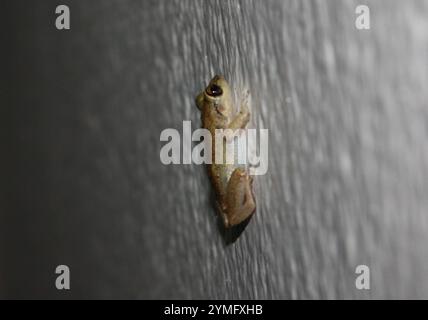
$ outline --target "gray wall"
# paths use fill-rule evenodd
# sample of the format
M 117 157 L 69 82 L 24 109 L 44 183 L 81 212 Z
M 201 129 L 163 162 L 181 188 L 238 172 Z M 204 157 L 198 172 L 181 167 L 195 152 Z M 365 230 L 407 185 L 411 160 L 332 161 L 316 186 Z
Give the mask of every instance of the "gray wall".
M 418 1 L 341 1 L 62 1 L 71 8 L 71 31 L 59 31 L 54 28 L 56 1 L 11 1 L 7 6 L 6 68 L 2 96 L 2 138 L 6 138 L 1 158 L 2 178 L 1 216 L 0 297 L 25 298 L 356 298 L 428 298 L 428 147 L 428 90 L 428 2 Z M 249 87 L 252 97 L 252 126 L 269 129 L 269 172 L 255 180 L 257 212 L 235 243 L 227 245 L 213 206 L 212 191 L 204 167 L 195 165 L 163 166 L 159 160 L 160 132 L 169 127 L 180 129 L 183 120 L 191 120 L 195 129 L 200 125 L 200 116 L 192 100 L 216 72 L 225 75 L 235 89 Z M 55 266 L 66 263 L 71 269 L 71 291 L 61 293 L 54 288 Z M 367 3 L 371 9 L 371 31 L 358 31 L 355 27 L 355 6 Z M 356 265 L 365 264 L 371 268 L 371 291 L 359 291 L 354 287 Z

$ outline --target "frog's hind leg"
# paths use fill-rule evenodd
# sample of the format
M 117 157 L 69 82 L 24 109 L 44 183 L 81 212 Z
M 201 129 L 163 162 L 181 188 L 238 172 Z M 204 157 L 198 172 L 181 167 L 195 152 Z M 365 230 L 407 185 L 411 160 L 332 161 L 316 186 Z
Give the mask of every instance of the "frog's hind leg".
M 254 213 L 256 206 L 255 200 L 252 191 L 252 184 L 253 180 L 243 168 L 236 168 L 232 174 L 227 187 L 225 211 L 226 219 L 224 219 L 226 227 L 231 227 L 239 224 L 244 221 Z
M 229 219 L 226 213 L 226 208 L 224 203 L 222 206 L 221 202 L 216 202 L 217 211 L 220 215 L 222 221 L 225 227 L 229 227 L 230 226 Z

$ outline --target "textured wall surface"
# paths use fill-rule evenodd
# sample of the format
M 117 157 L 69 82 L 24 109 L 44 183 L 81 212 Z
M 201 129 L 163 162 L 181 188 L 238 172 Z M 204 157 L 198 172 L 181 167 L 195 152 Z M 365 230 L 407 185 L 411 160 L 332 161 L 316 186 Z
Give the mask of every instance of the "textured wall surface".
M 1 159 L 2 175 L 0 297 L 29 298 L 312 298 L 428 298 L 428 89 L 428 2 L 375 0 L 371 1 L 336 0 L 324 1 L 61 1 L 71 8 L 71 31 L 59 31 L 54 28 L 56 1 L 17 1 L 7 5 L 6 66 L 3 78 L 1 126 L 6 138 Z M 196 165 L 163 166 L 159 160 L 160 132 L 167 127 L 181 129 L 183 120 L 191 120 L 194 129 L 200 126 L 200 116 L 192 100 L 216 72 L 225 75 L 235 89 L 250 88 L 252 101 L 252 126 L 269 129 L 269 173 L 255 179 L 257 212 L 237 241 L 227 246 L 215 213 L 211 188 L 204 167 Z M 56 265 L 65 264 L 71 268 L 71 291 L 59 292 L 54 287 Z M 371 31 L 360 31 L 355 28 L 355 6 L 368 3 L 371 10 Z M 355 288 L 355 266 L 366 263 L 371 269 L 371 291 L 360 291 Z

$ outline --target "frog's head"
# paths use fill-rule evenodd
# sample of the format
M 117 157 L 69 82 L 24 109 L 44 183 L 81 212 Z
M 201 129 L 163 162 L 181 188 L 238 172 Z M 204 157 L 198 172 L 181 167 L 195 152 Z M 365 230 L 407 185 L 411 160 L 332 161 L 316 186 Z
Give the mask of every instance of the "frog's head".
M 209 104 L 217 108 L 219 112 L 226 114 L 230 113 L 232 104 L 231 101 L 231 90 L 229 85 L 225 79 L 221 75 L 216 75 L 210 82 L 206 89 L 197 96 L 196 101 L 198 108 L 202 110 L 203 104 Z

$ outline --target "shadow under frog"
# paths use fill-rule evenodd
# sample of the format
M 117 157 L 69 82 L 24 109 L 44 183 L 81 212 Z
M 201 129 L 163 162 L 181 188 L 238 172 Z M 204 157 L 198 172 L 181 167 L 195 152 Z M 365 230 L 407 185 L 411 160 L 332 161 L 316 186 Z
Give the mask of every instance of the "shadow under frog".
M 235 241 L 245 228 L 256 209 L 256 204 L 252 189 L 253 178 L 248 173 L 245 167 L 234 164 L 223 163 L 219 164 L 215 163 L 216 129 L 232 129 L 230 130 L 244 129 L 247 125 L 250 119 L 250 114 L 248 108 L 247 95 L 241 105 L 238 113 L 233 114 L 233 107 L 230 87 L 225 79 L 221 76 L 216 75 L 210 82 L 206 89 L 197 96 L 196 103 L 201 112 L 202 126 L 210 131 L 212 139 L 212 163 L 208 165 L 208 171 L 211 182 L 214 188 L 217 206 L 222 222 L 219 227 L 227 244 Z M 227 143 L 233 143 L 233 137 L 230 141 L 226 136 L 223 145 L 223 154 L 226 154 Z

